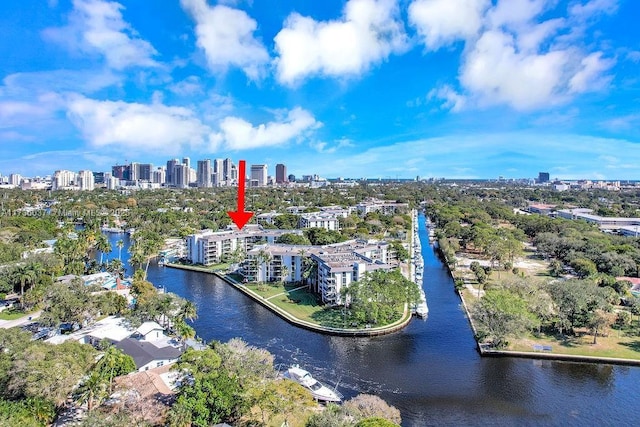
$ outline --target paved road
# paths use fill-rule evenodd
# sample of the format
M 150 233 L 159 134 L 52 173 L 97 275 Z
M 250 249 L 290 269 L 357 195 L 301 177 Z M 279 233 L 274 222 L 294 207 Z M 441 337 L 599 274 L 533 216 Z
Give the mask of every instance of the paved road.
M 20 318 L 12 320 L 0 320 L 0 328 L 5 328 L 5 329 L 26 324 L 35 319 L 39 317 L 41 313 L 41 310 L 28 314 Z

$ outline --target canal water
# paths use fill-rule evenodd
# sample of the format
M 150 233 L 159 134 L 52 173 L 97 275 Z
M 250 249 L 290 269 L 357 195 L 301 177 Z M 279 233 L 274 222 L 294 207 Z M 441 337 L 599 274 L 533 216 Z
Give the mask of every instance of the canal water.
M 415 319 L 401 332 L 374 338 L 353 338 L 326 336 L 294 327 L 214 276 L 151 265 L 149 271 L 149 281 L 194 302 L 198 309 L 198 319 L 193 323 L 198 335 L 206 340 L 226 341 L 236 336 L 255 346 L 267 349 L 275 356 L 277 364 L 288 365 L 296 362 L 323 381 L 335 385 L 348 398 L 361 393 L 376 394 L 401 411 L 404 426 L 485 425 L 577 425 L 640 425 L 640 368 L 619 366 L 504 358 L 481 358 L 476 351 L 473 336 L 448 272 L 429 244 L 423 216 L 419 220 L 419 231 L 425 263 L 424 286 L 430 311 L 427 321 Z M 116 240 L 123 239 L 122 259 L 126 264 L 128 241 L 127 235 L 110 234 L 113 249 L 111 257 L 117 257 Z

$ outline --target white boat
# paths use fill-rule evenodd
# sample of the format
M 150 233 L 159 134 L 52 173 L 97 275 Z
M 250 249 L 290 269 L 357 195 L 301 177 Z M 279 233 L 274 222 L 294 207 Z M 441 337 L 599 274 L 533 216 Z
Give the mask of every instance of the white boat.
M 296 364 L 287 369 L 283 376 L 299 383 L 310 391 L 314 399 L 323 402 L 341 402 L 343 397 L 337 390 L 332 389 L 313 378 L 309 372 L 301 368 Z
M 413 306 L 412 309 L 413 313 L 414 313 L 419 317 L 425 319 L 428 315 L 429 309 L 428 311 L 428 306 L 426 300 L 426 296 L 424 292 L 424 290 L 420 289 L 420 296 L 421 294 L 420 302 Z
M 423 319 L 427 317 L 428 313 L 428 308 L 427 304 L 425 300 L 423 300 L 416 306 L 415 310 L 415 314 L 419 317 Z

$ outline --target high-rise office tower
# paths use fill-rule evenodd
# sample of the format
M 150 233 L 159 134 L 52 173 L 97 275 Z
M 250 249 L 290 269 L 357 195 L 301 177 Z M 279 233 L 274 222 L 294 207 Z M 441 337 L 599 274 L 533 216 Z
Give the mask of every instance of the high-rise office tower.
M 230 185 L 233 180 L 233 176 L 232 178 L 233 173 L 232 171 L 234 167 L 235 166 L 230 158 L 226 158 L 223 162 L 223 169 L 222 180 L 221 180 L 224 184 L 222 185 Z
M 112 166 L 112 176 L 119 179 L 124 180 L 129 180 L 130 178 L 130 165 L 114 165 L 116 166 Z
M 256 181 L 258 186 L 265 186 L 267 183 L 267 164 L 259 164 L 257 165 L 251 165 L 251 175 L 250 177 L 251 181 Z
M 179 159 L 174 159 L 167 161 L 166 168 L 166 176 L 165 174 L 166 179 L 165 183 L 169 186 L 174 186 L 176 185 L 175 176 L 175 170 L 176 166 L 180 164 L 180 163 Z
M 283 164 L 277 164 L 276 167 L 276 184 L 281 184 L 287 182 L 286 166 Z
M 149 181 L 151 182 L 153 178 L 153 165 L 151 164 L 139 164 L 138 167 L 138 179 L 144 181 Z
M 547 172 L 539 172 L 538 178 L 538 182 L 541 183 L 546 183 L 550 181 L 550 174 Z

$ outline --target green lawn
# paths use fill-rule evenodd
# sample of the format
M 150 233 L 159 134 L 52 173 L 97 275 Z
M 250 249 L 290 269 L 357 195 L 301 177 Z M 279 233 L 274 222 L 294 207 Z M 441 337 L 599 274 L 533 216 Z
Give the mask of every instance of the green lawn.
M 271 303 L 289 313 L 293 316 L 301 320 L 311 322 L 325 327 L 342 328 L 352 328 L 353 319 L 345 315 L 341 307 L 328 307 L 321 304 L 315 295 L 307 290 L 308 288 L 297 289 L 300 285 L 287 284 L 285 287 L 282 283 L 265 284 L 249 283 L 244 286 L 260 296 L 266 299 Z M 356 329 L 364 329 L 365 325 L 358 325 Z M 403 310 L 399 309 L 400 315 L 397 320 L 400 318 Z
M 270 302 L 302 320 L 319 323 L 312 316 L 325 308 L 317 302 L 316 296 L 305 289 L 291 290 L 300 286 L 289 285 L 285 286 L 281 283 L 267 284 L 262 284 L 250 283 L 245 286 Z
M 575 337 L 558 337 L 546 335 L 542 335 L 538 337 L 533 336 L 515 341 L 508 348 L 508 350 L 523 351 L 532 351 L 533 344 L 552 345 L 553 353 L 599 357 L 607 357 L 640 360 L 640 336 L 634 335 L 628 335 L 621 331 L 611 330 L 606 337 L 597 337 L 597 344 L 593 344 L 593 335 L 585 333 Z
M 28 314 L 20 310 L 12 310 L 8 309 L 10 310 L 5 310 L 1 312 L 0 313 L 0 320 L 14 320 L 22 317 Z
M 286 289 L 281 283 L 267 284 L 249 283 L 245 285 L 245 286 L 257 294 L 266 299 L 274 296 L 280 293 L 286 292 Z

